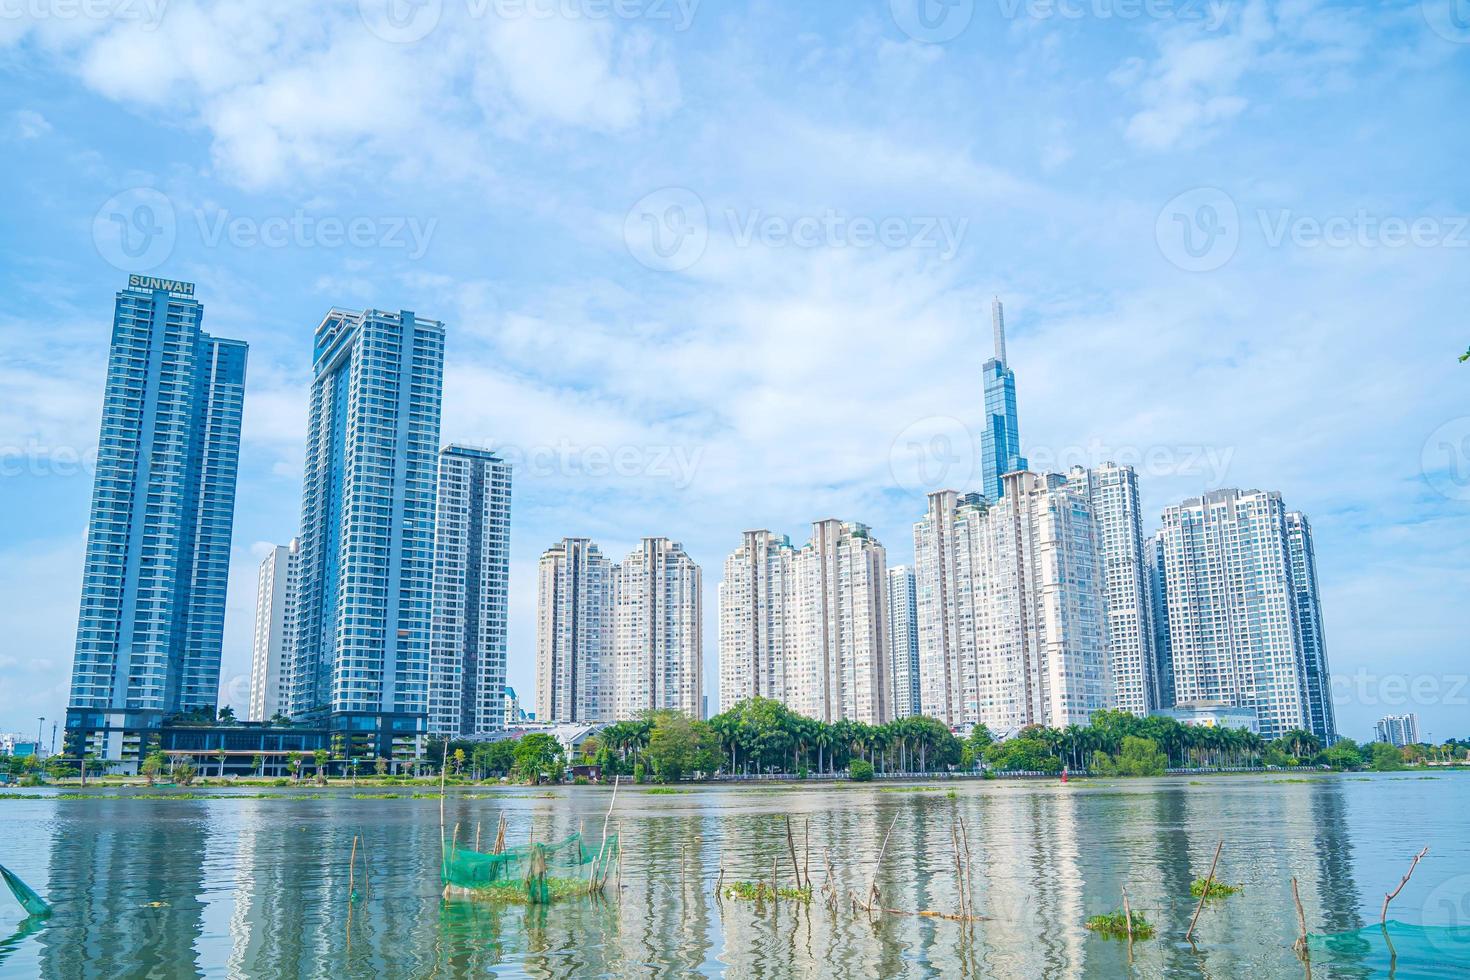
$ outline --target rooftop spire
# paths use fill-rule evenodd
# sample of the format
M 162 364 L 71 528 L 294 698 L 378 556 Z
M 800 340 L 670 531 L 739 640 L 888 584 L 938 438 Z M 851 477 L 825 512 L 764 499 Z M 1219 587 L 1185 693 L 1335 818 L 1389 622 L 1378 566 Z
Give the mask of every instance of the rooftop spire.
M 993 298 L 992 307 L 992 312 L 994 336 L 995 355 L 1003 369 L 1006 365 L 1006 357 L 1004 331 L 1004 316 L 1003 305 L 997 296 Z

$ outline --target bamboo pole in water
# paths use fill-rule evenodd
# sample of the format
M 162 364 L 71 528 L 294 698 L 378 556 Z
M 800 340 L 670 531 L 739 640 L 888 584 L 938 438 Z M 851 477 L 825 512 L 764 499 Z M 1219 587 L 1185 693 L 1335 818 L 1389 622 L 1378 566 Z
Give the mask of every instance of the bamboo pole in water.
M 874 901 L 878 898 L 877 879 L 881 865 L 893 828 L 899 816 L 896 812 L 883 839 L 870 883 L 870 887 L 868 895 L 868 910 L 871 911 Z
M 786 837 L 792 862 L 796 888 L 800 890 L 802 886 L 801 868 L 798 862 L 791 825 L 789 813 L 785 818 L 785 823 Z
M 1187 941 L 1192 941 L 1192 934 L 1207 899 L 1214 880 L 1215 874 L 1223 844 L 1223 838 L 1217 846 L 1210 870 L 1198 904 L 1185 937 Z

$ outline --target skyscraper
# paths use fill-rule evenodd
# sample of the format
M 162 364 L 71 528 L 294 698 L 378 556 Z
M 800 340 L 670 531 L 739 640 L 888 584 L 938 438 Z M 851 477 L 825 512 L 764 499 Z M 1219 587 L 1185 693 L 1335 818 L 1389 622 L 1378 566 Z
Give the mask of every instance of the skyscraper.
M 217 708 L 221 654 L 247 355 L 246 343 L 214 337 L 202 330 L 203 307 L 194 298 L 194 284 L 134 274 L 116 297 L 84 567 L 72 680 L 66 722 L 68 754 L 88 754 L 135 768 L 145 735 L 171 714 Z
M 1091 469 L 1073 467 L 1068 479 L 1074 490 L 1088 499 L 1092 507 L 1094 528 L 1106 604 L 1109 671 L 1112 681 L 1114 706 L 1142 718 L 1159 706 L 1138 487 L 1134 468 L 1109 462 Z
M 786 653 L 789 635 L 794 646 L 795 606 L 791 593 L 794 583 L 792 569 L 795 552 L 788 538 L 766 530 L 744 531 L 741 546 L 725 560 L 723 579 L 718 589 L 719 628 L 720 711 L 726 711 L 741 701 L 755 696 L 784 701 L 786 697 Z
M 434 598 L 429 695 L 429 732 L 440 735 L 468 736 L 503 729 L 505 716 L 510 517 L 512 465 L 489 451 L 451 444 L 439 454 L 435 531 Z
M 1401 715 L 1391 715 L 1381 718 L 1375 725 L 1375 741 L 1384 742 L 1400 748 L 1420 743 L 1420 735 L 1417 714 L 1409 713 Z
M 1310 731 L 1326 744 L 1336 740 L 1337 735 L 1334 706 L 1332 702 L 1331 679 L 1326 650 L 1312 530 L 1308 519 L 1300 511 L 1288 511 L 1285 516 L 1288 551 L 1290 559 L 1304 663 L 1305 692 Z
M 338 737 L 339 751 L 404 761 L 418 753 L 426 727 L 432 616 L 436 473 L 440 425 L 445 329 L 441 322 L 417 318 L 413 312 L 331 310 L 314 330 L 314 380 L 310 392 L 302 508 L 297 633 L 288 676 L 290 715 L 328 725 Z
M 1176 704 L 1170 641 L 1164 553 L 1163 531 L 1156 531 L 1144 540 L 1145 575 L 1147 584 L 1154 657 L 1154 674 L 1157 680 L 1157 708 L 1170 708 Z
M 1091 714 L 1109 703 L 1104 597 L 1095 545 L 1090 503 L 1061 477 L 1021 471 L 1004 476 L 1005 491 L 993 506 L 979 496 L 940 491 L 929 495 L 929 514 L 915 525 L 916 586 L 919 628 L 921 691 L 924 712 L 957 727 L 983 724 L 997 733 L 1039 723 L 1054 727 L 1087 723 Z
M 1007 362 L 1005 345 L 1003 304 L 995 297 L 992 307 L 995 356 L 985 362 L 982 369 L 983 377 L 985 419 L 981 434 L 982 491 L 990 501 L 998 500 L 1005 490 L 1001 478 L 1006 473 L 1027 469 L 1028 462 L 1020 453 L 1015 377 Z
M 1320 612 L 1317 606 L 1305 614 L 1315 621 L 1317 680 L 1310 682 L 1301 623 L 1304 603 L 1315 603 L 1315 581 L 1298 587 L 1286 512 L 1279 492 L 1221 489 L 1165 509 L 1161 534 L 1170 660 L 1176 703 L 1216 701 L 1257 711 L 1262 738 L 1274 739 L 1293 729 L 1314 730 L 1308 685 L 1327 691 L 1325 652 L 1320 647 Z M 1302 519 L 1295 548 L 1302 566 L 1310 565 L 1315 580 L 1315 561 L 1310 559 L 1310 530 Z M 1331 742 L 1324 717 L 1319 737 Z
M 648 537 L 613 570 L 614 635 L 613 640 L 614 686 L 614 712 L 617 719 L 634 719 L 649 710 L 677 710 L 693 718 L 701 718 L 703 678 L 702 635 L 702 572 L 678 543 L 659 537 Z
M 283 696 L 283 669 L 289 658 L 295 639 L 297 594 L 299 587 L 299 540 L 293 539 L 289 544 L 273 546 L 259 566 L 252 655 L 252 667 L 247 721 L 268 721 L 287 707 Z
M 914 569 L 910 566 L 894 566 L 888 570 L 888 615 L 890 642 L 891 686 L 893 693 L 893 717 L 909 717 L 920 713 L 917 612 Z
M 613 568 L 594 543 L 585 538 L 566 538 L 546 551 L 540 561 L 538 573 L 538 608 L 536 670 L 536 717 L 539 722 L 584 723 L 614 720 L 613 603 Z

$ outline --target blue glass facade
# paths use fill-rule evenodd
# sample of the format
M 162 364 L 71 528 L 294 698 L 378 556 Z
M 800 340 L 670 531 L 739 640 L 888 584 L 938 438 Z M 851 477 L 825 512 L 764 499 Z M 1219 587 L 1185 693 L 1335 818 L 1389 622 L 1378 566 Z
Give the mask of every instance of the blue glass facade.
M 1003 307 L 997 299 L 993 306 L 996 356 L 986 361 L 982 369 L 985 413 L 981 437 L 982 491 L 991 502 L 999 500 L 1003 491 L 1002 475 L 1028 468 L 1028 461 L 1020 454 L 1015 379 L 1005 360 Z
M 400 758 L 414 751 L 413 738 L 424 731 L 428 700 L 433 593 L 436 478 L 443 374 L 444 326 L 408 313 L 330 311 L 316 330 L 303 489 L 296 638 L 283 693 L 293 718 L 325 721 L 335 730 L 378 740 L 369 750 Z
M 67 724 L 69 752 L 91 752 L 110 760 L 136 763 L 142 737 L 169 715 L 216 707 L 217 701 L 248 345 L 202 332 L 203 307 L 193 298 L 193 284 L 134 276 L 116 299 L 91 509 Z

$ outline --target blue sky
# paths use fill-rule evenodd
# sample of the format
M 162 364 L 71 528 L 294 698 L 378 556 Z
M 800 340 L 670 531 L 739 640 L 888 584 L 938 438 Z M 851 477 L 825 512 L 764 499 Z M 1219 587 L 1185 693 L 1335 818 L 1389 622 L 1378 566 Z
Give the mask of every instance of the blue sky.
M 1025 450 L 1036 465 L 1122 460 L 1139 467 L 1149 531 L 1165 505 L 1217 485 L 1276 489 L 1314 520 L 1341 730 L 1365 738 L 1378 715 L 1415 709 L 1433 737 L 1470 736 L 1464 611 L 1470 567 L 1470 366 L 1455 363 L 1470 341 L 1463 300 L 1470 255 L 1467 189 L 1470 11 L 1446 1 L 1341 4 L 1300 0 L 861 0 L 804 4 L 658 0 L 356 0 L 322 4 L 26 0 L 0 16 L 0 130 L 7 173 L 0 261 L 0 515 L 0 729 L 27 731 L 65 706 L 112 298 L 131 270 L 197 281 L 209 330 L 251 343 L 224 671 L 226 700 L 244 706 L 256 567 L 265 547 L 296 532 L 311 329 L 330 306 L 406 308 L 449 324 L 443 439 L 504 448 L 515 460 L 510 681 L 529 696 L 534 655 L 534 561 L 561 535 L 590 535 L 616 560 L 649 533 L 681 539 L 706 571 L 706 669 L 713 695 L 717 581 L 742 529 L 767 526 L 804 541 L 811 521 L 831 515 L 871 524 L 893 563 L 908 562 L 925 488 L 971 488 L 991 295 L 1005 299 Z

